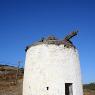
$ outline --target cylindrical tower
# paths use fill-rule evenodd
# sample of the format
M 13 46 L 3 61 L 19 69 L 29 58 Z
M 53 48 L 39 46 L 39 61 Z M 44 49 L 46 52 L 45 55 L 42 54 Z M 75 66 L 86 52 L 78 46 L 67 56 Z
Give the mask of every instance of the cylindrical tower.
M 24 73 L 23 90 L 23 95 L 83 95 L 81 79 L 80 66 L 79 62 L 79 58 L 77 50 L 70 41 L 65 39 L 66 40 L 60 41 L 58 40 L 53 37 L 48 37 L 47 39 L 43 39 L 37 43 L 34 44 L 30 46 L 26 49 L 26 55 L 25 68 Z

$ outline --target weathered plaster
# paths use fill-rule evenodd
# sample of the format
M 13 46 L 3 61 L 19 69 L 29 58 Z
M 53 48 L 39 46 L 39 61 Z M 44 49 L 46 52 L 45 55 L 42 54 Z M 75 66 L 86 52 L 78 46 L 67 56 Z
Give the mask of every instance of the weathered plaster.
M 59 45 L 45 44 L 41 44 L 39 45 L 33 46 L 27 50 L 26 54 L 25 69 L 24 74 L 23 91 L 23 95 L 65 95 L 65 83 L 73 83 L 73 95 L 83 95 L 81 79 L 80 66 L 79 62 L 79 58 L 77 50 L 73 48 L 67 48 L 63 46 L 65 45 Z M 47 89 L 48 86 L 48 91 Z

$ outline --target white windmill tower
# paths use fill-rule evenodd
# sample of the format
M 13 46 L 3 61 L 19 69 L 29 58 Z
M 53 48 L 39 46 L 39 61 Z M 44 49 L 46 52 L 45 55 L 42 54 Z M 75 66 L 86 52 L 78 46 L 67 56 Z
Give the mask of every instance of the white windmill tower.
M 49 37 L 31 45 L 26 48 L 26 57 L 24 74 L 23 89 L 23 95 L 83 95 L 82 85 L 81 80 L 80 66 L 79 62 L 79 58 L 77 50 L 70 40 L 73 36 L 77 35 L 77 32 L 73 32 L 64 38 L 64 40 L 59 40 L 52 36 Z

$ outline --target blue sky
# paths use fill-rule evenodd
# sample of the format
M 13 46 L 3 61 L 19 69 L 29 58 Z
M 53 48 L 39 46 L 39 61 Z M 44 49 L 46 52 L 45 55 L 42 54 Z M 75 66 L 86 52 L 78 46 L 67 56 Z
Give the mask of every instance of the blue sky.
M 78 36 L 73 39 L 72 40 L 74 44 L 75 44 L 79 51 L 80 56 L 80 60 L 82 72 L 83 80 L 84 83 L 95 82 L 95 34 L 95 1 L 93 0 L 0 0 L 0 63 L 2 64 L 6 64 L 18 66 L 17 65 L 18 60 L 21 60 L 22 62 L 21 66 L 24 66 L 25 54 L 25 49 L 26 45 L 28 45 L 38 40 L 42 37 L 45 37 L 49 35 L 54 35 L 59 38 L 62 39 L 63 39 L 65 35 L 74 30 L 79 30 L 79 32 Z

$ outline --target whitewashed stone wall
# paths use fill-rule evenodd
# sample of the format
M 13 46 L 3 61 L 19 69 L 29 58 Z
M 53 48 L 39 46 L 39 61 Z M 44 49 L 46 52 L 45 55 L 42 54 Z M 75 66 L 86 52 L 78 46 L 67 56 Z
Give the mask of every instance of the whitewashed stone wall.
M 42 45 L 31 46 L 27 51 L 26 56 L 25 69 L 24 74 L 23 91 L 23 95 L 65 95 L 65 83 L 73 83 L 73 95 L 83 95 L 81 79 L 80 67 L 78 53 L 74 48 L 65 48 L 64 45 L 58 45 L 60 46 L 54 45 L 40 44 Z M 48 91 L 47 88 L 47 87 L 49 87 Z

